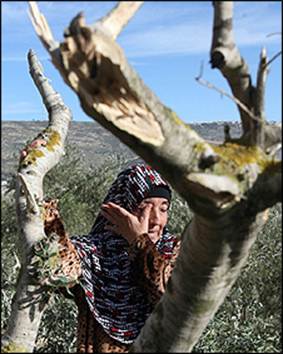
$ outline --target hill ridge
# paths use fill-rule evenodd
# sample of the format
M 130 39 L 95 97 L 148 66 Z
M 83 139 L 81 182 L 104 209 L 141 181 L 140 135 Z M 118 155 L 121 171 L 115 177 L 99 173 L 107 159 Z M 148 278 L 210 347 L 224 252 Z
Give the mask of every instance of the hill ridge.
M 83 160 L 87 165 L 92 164 L 100 165 L 104 162 L 106 157 L 115 154 L 131 158 L 137 156 L 130 149 L 104 128 L 95 121 L 71 121 L 69 132 L 67 139 L 67 144 L 74 144 L 81 155 Z M 29 139 L 33 139 L 43 128 L 47 126 L 47 121 L 40 120 L 36 121 L 16 121 L 10 120 L 8 121 L 2 121 L 2 138 L 1 142 L 2 152 L 1 166 L 2 170 L 1 179 L 6 180 L 10 174 L 15 173 L 17 166 L 19 153 Z M 223 141 L 224 137 L 223 128 L 224 123 L 229 124 L 232 136 L 236 137 L 240 135 L 241 129 L 240 122 L 200 122 L 189 124 L 199 135 L 208 140 Z

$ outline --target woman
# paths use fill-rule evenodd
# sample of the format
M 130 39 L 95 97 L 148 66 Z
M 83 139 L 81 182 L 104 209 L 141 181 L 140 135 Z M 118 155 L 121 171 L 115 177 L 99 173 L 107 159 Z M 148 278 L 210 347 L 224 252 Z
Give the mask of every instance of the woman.
M 157 172 L 147 165 L 140 163 L 129 167 L 120 173 L 112 185 L 102 205 L 101 210 L 89 234 L 84 236 L 77 236 L 70 238 L 80 259 L 81 270 L 80 285 L 75 286 L 73 290 L 78 308 L 78 352 L 126 352 L 137 337 L 147 318 L 162 295 L 179 251 L 180 243 L 177 238 L 169 233 L 166 226 L 171 198 L 171 191 L 167 183 Z

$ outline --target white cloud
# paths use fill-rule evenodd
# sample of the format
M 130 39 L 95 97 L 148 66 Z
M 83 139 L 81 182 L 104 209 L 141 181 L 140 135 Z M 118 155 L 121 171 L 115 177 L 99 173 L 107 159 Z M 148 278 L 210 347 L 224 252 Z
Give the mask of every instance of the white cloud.
M 250 47 L 255 46 L 268 48 L 267 53 L 280 50 L 281 46 L 281 35 L 268 36 L 269 34 L 277 32 L 278 33 L 281 29 L 281 11 L 276 11 L 274 7 L 270 7 L 275 2 L 264 2 L 258 3 L 256 7 L 250 3 L 242 4 L 243 9 L 239 9 L 235 8 L 234 31 L 236 44 L 240 47 Z
M 197 2 L 179 2 L 146 2 L 144 4 L 129 23 L 126 28 L 134 28 L 142 26 L 146 26 L 160 24 L 172 25 L 174 23 L 179 23 L 184 21 L 194 21 L 200 17 L 208 19 L 210 18 L 210 14 L 212 11 L 212 7 L 210 3 L 202 2 L 203 3 Z
M 30 102 L 22 101 L 23 102 L 19 102 L 12 104 L 10 103 L 5 105 L 3 101 L 2 110 L 2 116 L 11 115 L 13 115 L 18 114 L 16 115 L 22 114 L 39 113 L 43 114 L 43 108 L 38 107 L 34 105 L 34 104 Z
M 86 17 L 90 19 L 94 18 L 98 18 L 104 15 L 114 6 L 116 2 L 101 2 L 97 1 L 93 2 L 89 1 L 84 1 L 80 2 L 76 1 L 36 1 L 40 12 L 46 17 L 48 21 L 54 25 L 63 25 L 67 26 L 74 16 L 76 16 L 79 12 L 83 11 Z M 2 17 L 5 22 L 13 21 L 15 25 L 19 24 L 24 21 L 29 20 L 27 14 L 29 7 L 28 2 L 14 1 L 8 2 L 1 2 L 2 8 Z
M 160 26 L 144 31 L 138 32 L 121 37 L 119 41 L 129 57 L 144 57 L 154 55 L 185 54 L 191 53 L 190 54 L 206 52 L 209 50 L 211 32 L 207 25 L 179 24 L 181 25 Z M 197 37 L 193 34 L 197 33 Z
M 125 50 L 128 57 L 146 57 L 160 55 L 209 53 L 211 43 L 212 29 L 212 19 L 208 15 L 213 15 L 211 10 L 209 11 L 207 5 L 202 7 L 193 7 L 190 14 L 190 4 L 185 4 L 183 14 L 179 9 L 175 8 L 170 12 L 169 8 L 162 12 L 154 11 L 149 6 L 143 15 L 145 21 L 153 22 L 134 31 L 126 31 L 118 41 Z M 239 7 L 237 3 L 234 12 L 234 33 L 237 46 L 251 46 L 260 45 L 279 44 L 281 40 L 281 36 L 266 37 L 270 33 L 278 31 L 281 25 L 281 17 L 279 12 L 269 8 L 271 4 L 265 4 L 263 7 L 259 2 L 255 8 L 255 5 L 241 3 Z
M 26 13 L 27 3 L 16 2 L 12 2 L 2 1 L 1 4 L 2 20 L 6 22 L 13 21 L 19 21 L 23 20 L 26 16 Z

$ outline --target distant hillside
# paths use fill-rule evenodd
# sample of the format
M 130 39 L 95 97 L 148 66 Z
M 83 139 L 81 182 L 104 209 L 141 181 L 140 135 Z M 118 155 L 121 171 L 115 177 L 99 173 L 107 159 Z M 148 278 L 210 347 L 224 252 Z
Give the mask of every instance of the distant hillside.
M 127 157 L 135 157 L 136 155 L 126 146 L 104 128 L 94 121 L 88 122 L 72 122 L 70 128 L 67 140 L 69 144 L 74 144 L 81 154 L 83 161 L 87 164 L 95 164 L 97 166 L 103 163 L 106 157 L 114 154 L 118 154 Z M 2 152 L 1 156 L 2 180 L 6 180 L 9 174 L 15 173 L 18 161 L 19 152 L 25 145 L 28 140 L 32 139 L 47 125 L 47 121 L 32 121 L 28 122 L 10 121 L 2 121 Z M 190 124 L 191 127 L 205 139 L 219 141 L 223 141 L 224 137 L 223 132 L 223 126 L 224 122 L 217 122 L 215 123 L 210 123 Z M 232 136 L 236 137 L 240 135 L 240 126 L 238 122 L 229 122 Z

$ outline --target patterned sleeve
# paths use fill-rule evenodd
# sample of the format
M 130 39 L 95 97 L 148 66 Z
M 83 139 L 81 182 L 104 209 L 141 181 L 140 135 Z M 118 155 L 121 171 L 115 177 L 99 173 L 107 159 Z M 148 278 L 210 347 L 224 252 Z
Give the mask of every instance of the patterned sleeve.
M 64 225 L 59 212 L 58 201 L 54 199 L 43 202 L 44 210 L 44 230 L 47 237 L 37 243 L 34 247 L 34 261 L 41 264 L 40 280 L 41 284 L 56 287 L 66 287 L 70 288 L 77 283 L 81 274 L 81 267 L 79 255 L 68 234 L 65 229 Z
M 176 237 L 173 249 L 169 256 L 168 254 L 165 255 L 159 252 L 155 246 L 155 245 L 149 238 L 147 234 L 141 234 L 137 239 L 134 245 L 131 246 L 131 248 L 136 250 L 137 257 L 137 261 L 139 265 L 138 268 L 141 269 L 142 277 L 140 278 L 142 285 L 146 290 L 149 296 L 150 302 L 154 305 L 158 302 L 165 291 L 166 285 L 170 277 L 174 267 L 177 258 L 179 254 L 180 246 L 180 241 Z

